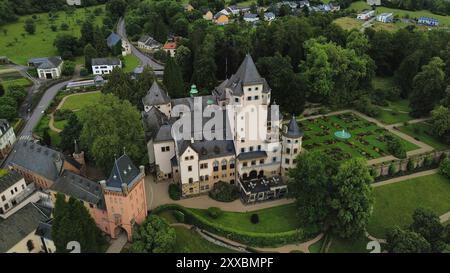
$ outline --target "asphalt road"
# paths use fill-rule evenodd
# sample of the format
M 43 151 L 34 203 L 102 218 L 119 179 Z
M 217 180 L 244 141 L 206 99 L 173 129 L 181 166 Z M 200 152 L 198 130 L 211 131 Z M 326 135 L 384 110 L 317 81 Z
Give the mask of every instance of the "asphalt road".
M 131 47 L 132 53 L 134 55 L 140 60 L 142 65 L 146 65 L 151 66 L 157 76 L 161 76 L 163 74 L 164 66 L 158 63 L 148 56 L 139 51 L 136 47 L 129 42 L 127 36 L 125 28 L 125 23 L 124 19 L 120 19 L 118 24 L 117 27 L 117 33 L 123 40 L 128 41 Z

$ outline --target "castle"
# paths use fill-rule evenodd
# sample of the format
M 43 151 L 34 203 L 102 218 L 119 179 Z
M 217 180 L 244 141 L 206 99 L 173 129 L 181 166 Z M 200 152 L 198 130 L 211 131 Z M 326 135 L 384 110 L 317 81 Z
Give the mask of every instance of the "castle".
M 237 72 L 214 89 L 211 95 L 199 96 L 195 86 L 191 88 L 190 97 L 173 99 L 160 87 L 156 81 L 142 100 L 144 107 L 142 114 L 150 165 L 154 167 L 157 181 L 169 180 L 179 184 L 183 198 L 207 192 L 212 189 L 215 183 L 222 181 L 239 186 L 241 194 L 241 199 L 247 203 L 284 197 L 288 189 L 282 178 L 288 169 L 294 166 L 296 156 L 301 152 L 303 133 L 298 126 L 294 116 L 284 128 L 278 107 L 271 99 L 271 90 L 266 80 L 261 77 L 250 54 L 246 56 Z

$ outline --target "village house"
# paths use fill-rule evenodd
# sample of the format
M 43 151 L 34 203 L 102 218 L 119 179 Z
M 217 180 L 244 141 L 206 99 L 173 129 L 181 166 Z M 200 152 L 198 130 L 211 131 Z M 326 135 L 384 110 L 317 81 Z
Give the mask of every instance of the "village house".
M 281 135 L 282 120 L 275 103 L 271 103 L 271 90 L 265 79 L 260 76 L 250 55 L 247 55 L 236 73 L 216 87 L 211 95 L 199 96 L 195 86 L 191 87 L 191 97 L 175 99 L 171 99 L 166 92 L 155 82 L 143 100 L 144 108 L 142 116 L 149 157 L 149 162 L 156 174 L 157 181 L 172 181 L 178 184 L 184 197 L 205 193 L 212 189 L 217 182 L 223 181 L 244 189 L 248 186 L 245 182 L 262 183 L 273 178 L 283 191 L 277 191 L 278 186 L 271 189 L 266 187 L 257 188 L 265 193 L 258 200 L 267 200 L 283 197 L 287 189 L 281 183 L 281 176 L 285 175 L 288 169 L 295 165 L 295 157 L 301 152 L 303 132 L 298 128 L 294 117 Z M 192 120 L 196 109 L 215 109 L 223 114 L 221 122 L 210 129 L 206 130 L 205 125 L 212 119 L 204 116 L 200 120 L 203 130 L 199 130 L 195 125 L 191 126 L 191 139 L 185 139 L 176 134 L 172 135 L 172 126 L 178 120 L 171 115 L 173 108 L 181 105 L 190 110 Z M 257 140 L 247 139 L 241 133 L 256 131 L 261 128 L 265 135 Z M 217 135 L 214 140 L 203 139 L 206 132 Z M 255 111 L 245 111 L 246 107 L 256 107 Z M 251 198 L 242 198 L 244 202 L 253 202 Z M 276 193 L 271 195 L 272 190 Z
M 170 57 L 174 57 L 176 52 L 177 47 L 177 43 L 175 39 L 170 39 L 164 44 L 163 49 L 166 53 L 169 53 Z
M 11 150 L 11 149 L 13 145 L 16 140 L 16 138 L 13 127 L 11 127 L 9 122 L 5 119 L 0 119 L 0 159 L 1 159 L 7 156 Z
M 41 79 L 56 79 L 61 77 L 63 62 L 62 58 L 58 56 L 54 57 L 35 58 L 28 60 L 28 65 L 32 67 L 36 68 L 38 77 Z
M 367 4 L 371 6 L 380 6 L 381 4 L 381 0 L 367 0 Z
M 161 48 L 162 44 L 157 41 L 152 37 L 148 35 L 143 35 L 138 41 L 138 48 L 149 51 L 150 52 L 157 50 Z
M 429 26 L 437 26 L 439 25 L 439 21 L 437 19 L 421 16 L 418 20 L 418 24 Z
M 390 23 L 393 22 L 394 18 L 394 17 L 393 13 L 384 13 L 377 15 L 376 20 L 380 22 L 386 23 Z
M 81 4 L 81 0 L 66 0 L 66 3 L 71 6 L 81 6 L 82 2 Z
M 375 16 L 375 10 L 366 10 L 362 12 L 357 14 L 357 19 L 362 20 L 367 20 Z
M 125 56 L 131 54 L 131 47 L 129 43 L 125 40 L 124 40 L 117 34 L 113 32 L 106 38 L 107 46 L 114 52 L 115 52 L 117 48 L 117 51 L 121 51 L 122 56 Z
M 264 20 L 267 21 L 271 21 L 275 20 L 275 14 L 272 12 L 268 12 L 264 13 Z
M 225 14 L 221 12 L 220 12 L 216 14 L 215 13 L 213 20 L 215 24 L 220 25 L 225 25 L 229 23 L 229 19 L 228 15 Z
M 243 20 L 246 22 L 253 23 L 259 21 L 259 18 L 257 14 L 250 13 L 246 13 L 245 15 L 244 13 Z
M 120 59 L 113 57 L 110 57 L 106 58 L 93 58 L 92 61 L 92 70 L 94 75 L 101 75 L 110 74 L 114 68 L 122 68 L 122 63 Z
M 203 17 L 204 19 L 210 21 L 212 20 L 214 16 L 212 12 L 209 10 L 203 15 Z

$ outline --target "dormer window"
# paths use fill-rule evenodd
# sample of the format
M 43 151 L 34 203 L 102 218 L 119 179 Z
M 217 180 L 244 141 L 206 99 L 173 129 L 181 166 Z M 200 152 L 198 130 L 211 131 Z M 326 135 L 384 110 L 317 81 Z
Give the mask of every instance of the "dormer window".
M 239 98 L 235 98 L 235 102 L 238 103 L 239 102 Z
M 255 91 L 259 90 L 259 87 L 255 87 Z

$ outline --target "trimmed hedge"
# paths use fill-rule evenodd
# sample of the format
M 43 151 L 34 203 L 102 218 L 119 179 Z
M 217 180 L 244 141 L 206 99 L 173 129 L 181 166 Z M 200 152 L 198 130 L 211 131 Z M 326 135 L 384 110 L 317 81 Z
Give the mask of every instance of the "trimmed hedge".
M 169 195 L 169 197 L 173 200 L 180 200 L 181 196 L 181 191 L 178 185 L 176 184 L 170 184 L 168 189 Z
M 259 233 L 243 231 L 238 231 L 230 227 L 225 227 L 199 215 L 184 207 L 176 204 L 166 204 L 154 209 L 152 212 L 156 214 L 168 210 L 179 210 L 185 215 L 185 223 L 193 225 L 212 233 L 249 246 L 258 247 L 273 247 L 273 246 L 290 244 L 296 242 L 302 242 L 316 235 L 316 233 L 308 232 L 300 228 L 292 231 L 272 233 Z

